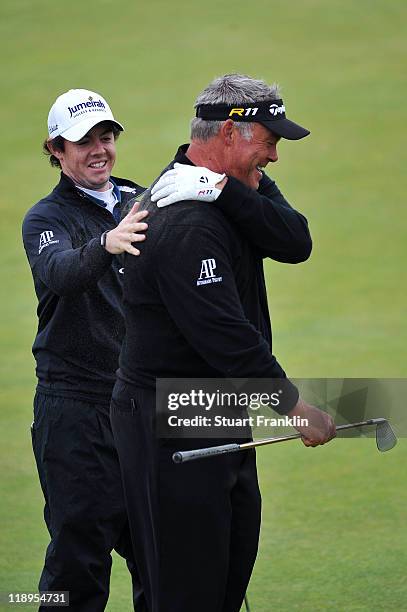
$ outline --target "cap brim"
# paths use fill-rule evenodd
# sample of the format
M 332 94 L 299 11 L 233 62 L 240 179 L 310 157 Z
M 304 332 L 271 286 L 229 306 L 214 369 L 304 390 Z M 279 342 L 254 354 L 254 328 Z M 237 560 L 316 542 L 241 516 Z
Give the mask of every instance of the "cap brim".
M 76 142 L 82 138 L 96 125 L 105 121 L 109 121 L 117 126 L 119 130 L 124 131 L 124 127 L 120 123 L 113 119 L 108 117 L 98 117 L 94 116 L 94 117 L 87 118 L 82 121 L 76 125 L 68 129 L 60 134 L 63 138 L 72 142 Z
M 258 121 L 268 129 L 279 136 L 286 139 L 293 140 L 298 140 L 307 136 L 310 134 L 310 131 L 297 124 L 286 118 L 282 118 L 281 120 L 265 121 Z

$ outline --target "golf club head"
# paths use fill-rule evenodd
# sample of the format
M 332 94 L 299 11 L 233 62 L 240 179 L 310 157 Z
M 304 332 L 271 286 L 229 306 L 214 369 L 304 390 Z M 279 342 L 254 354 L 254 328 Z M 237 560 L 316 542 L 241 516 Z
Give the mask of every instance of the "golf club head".
M 383 420 L 383 422 L 377 424 L 376 431 L 376 442 L 378 450 L 382 452 L 385 452 L 392 449 L 397 443 L 397 439 L 395 434 L 387 420 Z

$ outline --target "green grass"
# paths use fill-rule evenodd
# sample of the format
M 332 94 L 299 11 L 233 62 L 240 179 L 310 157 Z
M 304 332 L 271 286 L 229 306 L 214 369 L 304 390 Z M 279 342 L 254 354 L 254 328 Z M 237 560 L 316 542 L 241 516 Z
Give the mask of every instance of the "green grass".
M 263 520 L 260 552 L 250 590 L 255 610 L 354 610 L 404 610 L 406 590 L 405 568 L 407 559 L 406 546 L 407 542 L 403 527 L 406 492 L 400 485 L 404 477 L 402 458 L 406 451 L 405 439 L 392 453 L 385 455 L 375 452 L 374 440 L 336 440 L 330 445 L 317 449 L 303 449 L 301 443 L 294 443 L 291 449 L 284 445 L 271 447 L 258 454 L 262 489 L 266 492 L 263 503 Z
M 276 355 L 289 374 L 298 377 L 406 377 L 405 276 L 407 214 L 404 199 L 405 142 L 402 133 L 405 123 L 405 26 L 407 7 L 403 0 L 271 0 L 197 3 L 185 0 L 141 2 L 126 0 L 72 0 L 68 5 L 48 0 L 3 0 L 0 10 L 0 42 L 3 72 L 0 244 L 2 248 L 0 322 L 2 357 L 0 376 L 0 494 L 0 591 L 35 589 L 48 536 L 42 523 L 42 501 L 30 447 L 31 402 L 35 381 L 30 346 L 35 333 L 35 303 L 31 278 L 21 245 L 20 222 L 25 211 L 52 187 L 58 177 L 41 155 L 41 143 L 46 134 L 46 114 L 57 94 L 71 87 L 87 87 L 105 94 L 127 131 L 120 139 L 116 173 L 147 185 L 171 157 L 178 143 L 188 140 L 188 127 L 195 95 L 216 75 L 237 70 L 281 83 L 289 115 L 311 129 L 311 137 L 298 143 L 281 142 L 280 161 L 270 172 L 286 195 L 309 219 L 315 246 L 310 261 L 297 267 L 268 262 L 266 267 Z M 249 592 L 254 612 L 303 610 L 404 610 L 407 597 L 407 586 L 403 578 L 406 544 L 401 514 L 406 505 L 403 465 L 406 450 L 404 440 L 388 456 L 374 452 L 372 440 L 345 440 L 315 450 L 303 449 L 301 443 L 263 449 L 258 453 L 264 506 L 261 548 Z M 115 558 L 109 612 L 129 611 L 129 583 L 123 563 Z

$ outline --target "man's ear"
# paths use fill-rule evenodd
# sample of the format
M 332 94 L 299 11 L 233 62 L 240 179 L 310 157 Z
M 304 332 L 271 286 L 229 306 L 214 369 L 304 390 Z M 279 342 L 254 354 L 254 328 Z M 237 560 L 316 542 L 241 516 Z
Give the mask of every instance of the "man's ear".
M 234 121 L 231 119 L 227 119 L 222 125 L 220 130 L 220 134 L 225 145 L 226 146 L 231 146 L 235 140 L 236 134 L 236 129 Z
M 63 152 L 53 147 L 53 143 L 51 138 L 50 137 L 47 141 L 47 145 L 48 149 L 52 155 L 54 155 L 60 161 L 63 155 Z

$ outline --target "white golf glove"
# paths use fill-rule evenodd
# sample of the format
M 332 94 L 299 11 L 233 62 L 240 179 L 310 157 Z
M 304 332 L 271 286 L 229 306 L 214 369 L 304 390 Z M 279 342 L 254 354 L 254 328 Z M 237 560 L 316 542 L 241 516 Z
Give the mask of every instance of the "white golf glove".
M 215 185 L 219 183 L 225 178 L 225 174 L 220 174 L 213 172 L 207 168 L 175 163 L 173 169 L 169 170 L 161 176 L 157 183 L 153 187 L 151 193 L 151 200 L 157 203 L 157 207 L 164 207 L 179 201 L 188 200 L 196 200 L 204 202 L 213 202 L 218 198 L 221 192 Z

